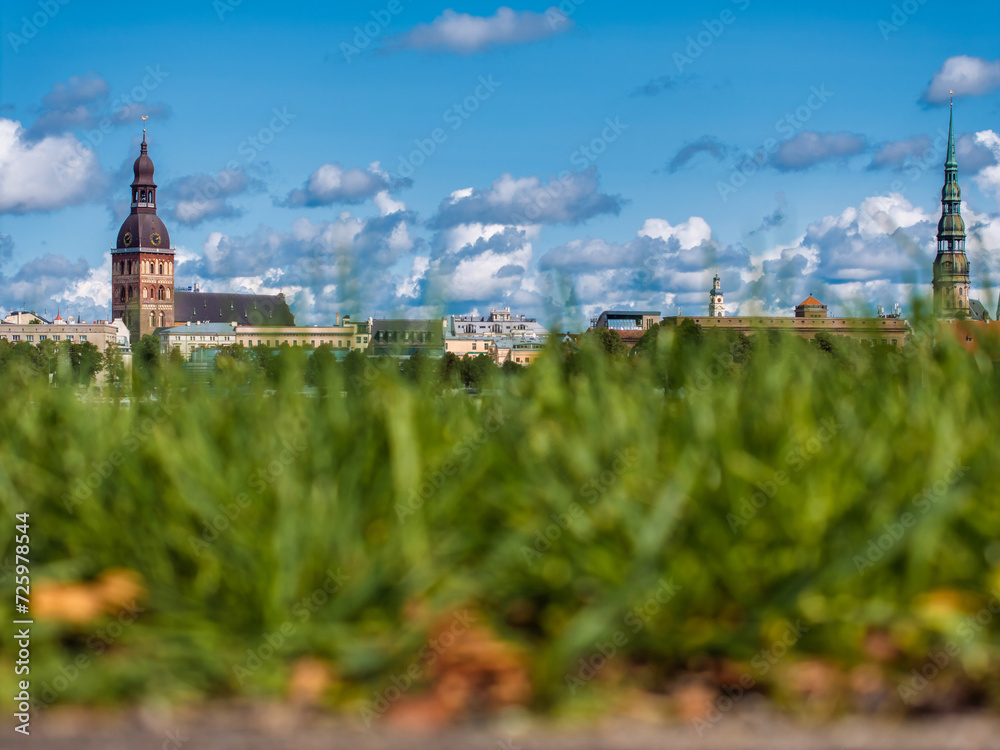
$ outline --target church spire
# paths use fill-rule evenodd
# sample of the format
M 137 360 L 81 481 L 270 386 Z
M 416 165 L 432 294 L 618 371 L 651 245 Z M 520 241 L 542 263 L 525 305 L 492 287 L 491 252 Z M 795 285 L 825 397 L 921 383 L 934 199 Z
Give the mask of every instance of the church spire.
M 961 215 L 961 192 L 957 178 L 958 168 L 955 145 L 952 102 L 950 109 L 948 147 L 944 166 L 945 180 L 942 192 L 942 214 L 938 226 L 937 241 L 937 253 L 933 267 L 933 289 L 935 314 L 943 318 L 966 317 L 970 309 L 968 296 L 970 289 L 969 262 L 965 252 L 966 235 L 964 221 Z
M 957 164 L 953 123 L 953 96 L 950 107 L 949 129 L 947 155 L 945 165 L 946 169 L 953 169 L 957 171 Z

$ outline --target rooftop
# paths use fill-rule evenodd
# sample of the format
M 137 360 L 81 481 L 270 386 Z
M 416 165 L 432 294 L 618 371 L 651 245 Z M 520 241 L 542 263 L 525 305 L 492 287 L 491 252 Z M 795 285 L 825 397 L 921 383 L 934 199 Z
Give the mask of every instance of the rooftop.
M 175 294 L 174 308 L 175 312 L 175 321 L 182 322 L 194 321 L 216 322 L 236 322 L 242 325 L 275 326 L 295 326 L 295 320 L 283 294 L 273 295 L 265 295 L 230 293 L 213 293 L 178 290 Z

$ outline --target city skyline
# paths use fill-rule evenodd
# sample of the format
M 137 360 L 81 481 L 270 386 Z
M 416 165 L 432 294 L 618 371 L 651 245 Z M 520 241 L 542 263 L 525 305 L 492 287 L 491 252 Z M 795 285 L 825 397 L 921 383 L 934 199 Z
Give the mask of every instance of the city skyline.
M 134 20 L 118 2 L 87 10 L 71 4 L 18 3 L 3 10 L 0 118 L 0 307 L 109 317 L 111 246 L 128 209 L 128 186 L 144 123 L 157 169 L 161 212 L 177 252 L 177 288 L 197 283 L 207 290 L 286 295 L 300 324 L 329 322 L 335 313 L 428 315 L 442 295 L 451 314 L 506 305 L 544 320 L 565 308 L 580 325 L 602 310 L 626 307 L 701 314 L 718 266 L 729 312 L 786 314 L 810 293 L 842 312 L 862 312 L 929 294 L 952 89 L 973 295 L 995 310 L 996 293 L 983 287 L 1000 269 L 995 251 L 1000 247 L 1000 138 L 991 127 L 999 110 L 1000 60 L 993 59 L 998 9 L 903 3 L 816 9 L 741 0 L 681 9 L 655 9 L 640 23 L 592 1 L 504 8 L 475 2 L 454 10 L 403 0 L 335 11 L 316 5 L 313 22 L 294 21 L 280 11 L 222 0 L 166 10 L 143 7 L 143 28 L 156 28 L 148 45 L 121 44 Z M 979 20 L 956 40 L 939 32 L 948 20 L 974 13 Z M 80 50 L 52 57 L 73 38 L 89 40 Z M 341 283 L 346 258 L 354 278 Z M 183 38 L 183 53 L 165 43 Z

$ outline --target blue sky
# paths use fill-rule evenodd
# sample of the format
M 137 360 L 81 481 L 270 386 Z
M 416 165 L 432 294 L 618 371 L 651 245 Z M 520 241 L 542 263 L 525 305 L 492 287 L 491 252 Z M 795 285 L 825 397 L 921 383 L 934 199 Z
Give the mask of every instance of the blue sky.
M 960 170 L 975 288 L 992 311 L 998 302 L 989 282 L 1000 270 L 1000 224 L 997 119 L 1000 110 L 1000 7 L 995 3 L 848 2 L 819 4 L 750 0 L 645 5 L 589 1 L 502 6 L 480 2 L 449 5 L 400 0 L 350 4 L 233 2 L 122 3 L 5 2 L 0 16 L 0 306 L 107 317 L 110 297 L 109 251 L 121 221 L 145 113 L 163 216 L 178 254 L 177 286 L 286 293 L 301 323 L 328 322 L 336 311 L 366 316 L 480 311 L 502 304 L 546 319 L 561 312 L 580 325 L 603 308 L 621 307 L 704 314 L 711 277 L 719 267 L 730 313 L 786 313 L 811 292 L 840 312 L 869 311 L 929 290 L 948 116 L 947 90 L 954 87 Z

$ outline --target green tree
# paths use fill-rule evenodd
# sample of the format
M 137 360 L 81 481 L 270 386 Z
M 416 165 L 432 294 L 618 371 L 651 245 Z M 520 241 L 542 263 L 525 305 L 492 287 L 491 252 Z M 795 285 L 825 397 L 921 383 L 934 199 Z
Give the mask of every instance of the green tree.
M 457 388 L 461 386 L 462 382 L 462 360 L 453 352 L 446 352 L 440 363 L 439 370 L 440 379 L 443 387 L 450 388 Z
M 338 366 L 337 360 L 332 348 L 329 344 L 323 344 L 310 354 L 305 367 L 305 381 L 308 386 L 326 386 Z
M 481 354 L 472 359 L 467 355 L 461 359 L 461 375 L 464 385 L 469 388 L 481 389 L 489 386 L 499 370 L 492 358 L 485 354 Z
M 96 346 L 90 342 L 70 343 L 69 352 L 73 382 L 80 385 L 89 386 L 97 375 L 104 367 L 104 358 Z
M 161 373 L 161 356 L 159 337 L 149 334 L 142 336 L 133 348 L 133 384 L 137 391 L 141 393 L 151 391 Z
M 585 345 L 590 344 L 596 345 L 600 349 L 613 358 L 623 358 L 628 356 L 629 349 L 622 339 L 618 332 L 607 328 L 592 328 L 583 335 Z
M 103 357 L 103 369 L 105 373 L 105 382 L 108 389 L 117 396 L 120 392 L 125 380 L 125 368 L 123 356 L 118 346 L 114 343 L 109 343 L 106 348 Z

